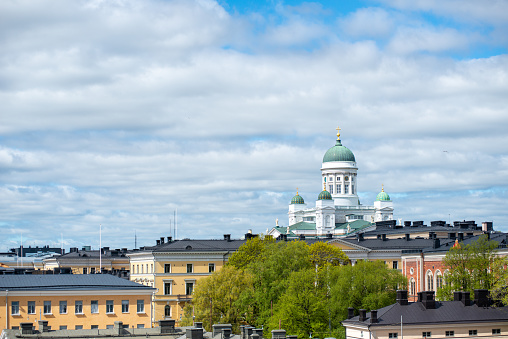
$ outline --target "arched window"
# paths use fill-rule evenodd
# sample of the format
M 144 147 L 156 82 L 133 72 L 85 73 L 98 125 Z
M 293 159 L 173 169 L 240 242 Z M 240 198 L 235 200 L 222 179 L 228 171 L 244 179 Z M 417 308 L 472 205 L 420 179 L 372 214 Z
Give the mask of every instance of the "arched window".
M 171 307 L 168 305 L 166 305 L 164 310 L 165 316 L 166 318 L 170 318 L 171 316 Z
M 444 271 L 443 278 L 443 286 L 446 286 L 447 284 L 447 279 L 449 274 L 449 270 L 448 269 Z
M 436 272 L 436 290 L 442 288 L 443 286 L 443 277 L 440 271 L 438 269 Z
M 427 272 L 427 291 L 433 291 L 434 289 L 434 284 L 433 275 L 431 271 L 429 269 Z
M 330 227 L 330 217 L 331 216 L 327 215 L 325 221 L 326 219 L 325 224 L 325 226 L 328 227 Z
M 411 278 L 410 281 L 410 295 L 413 296 L 416 294 L 416 284 L 414 278 Z

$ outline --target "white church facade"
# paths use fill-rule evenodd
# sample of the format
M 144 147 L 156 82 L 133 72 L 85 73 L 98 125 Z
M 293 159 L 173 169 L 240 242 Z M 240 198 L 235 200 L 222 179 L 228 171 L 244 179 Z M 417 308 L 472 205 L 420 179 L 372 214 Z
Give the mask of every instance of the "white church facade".
M 340 235 L 350 233 L 360 228 L 367 230 L 374 222 L 393 220 L 393 203 L 384 189 L 378 194 L 373 206 L 361 205 L 357 193 L 358 182 L 357 173 L 358 169 L 355 157 L 352 151 L 341 144 L 340 133 L 337 133 L 336 144 L 325 152 L 321 168 L 321 181 L 323 190 L 319 195 L 314 206 L 308 206 L 298 192 L 292 199 L 289 205 L 289 222 L 287 227 L 275 227 L 267 233 L 276 237 L 282 234 L 294 236 L 301 235 Z

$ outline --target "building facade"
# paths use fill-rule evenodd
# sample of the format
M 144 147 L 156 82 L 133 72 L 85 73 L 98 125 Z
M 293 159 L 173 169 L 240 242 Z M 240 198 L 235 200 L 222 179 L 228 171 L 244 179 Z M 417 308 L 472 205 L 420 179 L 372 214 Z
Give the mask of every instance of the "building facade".
M 52 329 L 101 329 L 112 328 L 115 321 L 122 321 L 126 326 L 139 328 L 151 326 L 151 297 L 155 289 L 107 274 L 84 275 L 56 274 L 54 275 L 8 275 L 0 276 L 0 329 L 6 328 L 13 329 L 20 328 L 21 323 L 33 323 L 35 329 L 37 321 L 47 321 L 47 325 Z

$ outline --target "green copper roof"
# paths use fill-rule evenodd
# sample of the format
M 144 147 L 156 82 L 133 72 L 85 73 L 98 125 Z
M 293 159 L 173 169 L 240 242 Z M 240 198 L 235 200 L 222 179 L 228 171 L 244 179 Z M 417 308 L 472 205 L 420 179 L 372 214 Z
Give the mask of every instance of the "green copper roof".
M 351 150 L 350 150 L 346 147 L 342 145 L 340 140 L 336 140 L 336 145 L 327 150 L 323 158 L 323 162 L 344 161 L 348 161 L 355 162 L 355 158 L 354 155 Z
M 304 199 L 297 193 L 291 200 L 291 204 L 304 204 Z
M 331 195 L 328 191 L 324 190 L 319 194 L 318 199 L 319 200 L 332 200 L 332 196 Z
M 378 194 L 376 200 L 377 201 L 390 201 L 390 198 L 388 194 L 383 190 L 383 191 Z

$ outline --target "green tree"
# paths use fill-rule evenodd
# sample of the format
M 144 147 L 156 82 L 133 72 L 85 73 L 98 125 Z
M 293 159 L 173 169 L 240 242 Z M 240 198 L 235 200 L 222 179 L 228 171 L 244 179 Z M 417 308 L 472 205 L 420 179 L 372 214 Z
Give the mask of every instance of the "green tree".
M 213 323 L 232 323 L 236 332 L 238 327 L 243 318 L 241 309 L 238 308 L 237 302 L 243 291 L 248 290 L 252 288 L 252 275 L 244 270 L 229 266 L 225 266 L 220 271 L 214 272 L 211 276 L 199 280 L 196 284 L 193 295 L 193 303 L 188 305 L 193 308 L 196 321 L 202 321 L 205 328 L 211 330 L 210 318 Z M 187 318 L 192 316 L 192 312 L 184 312 Z M 189 318 L 184 320 L 189 323 Z
M 437 290 L 437 298 L 440 300 L 452 300 L 454 291 L 470 291 L 473 296 L 474 289 L 486 289 L 491 290 L 497 286 L 499 287 L 498 281 L 502 280 L 505 274 L 504 269 L 504 259 L 500 257 L 496 254 L 496 250 L 499 245 L 497 241 L 489 240 L 487 235 L 481 235 L 479 239 L 467 245 L 461 243 L 449 249 L 443 261 L 444 266 L 448 269 L 447 274 L 444 276 L 445 282 L 442 287 Z M 497 292 L 500 293 L 500 287 Z
M 337 247 L 325 242 L 314 242 L 310 247 L 310 259 L 313 265 L 321 269 L 329 264 L 333 266 L 343 265 L 349 262 L 349 258 L 345 255 L 343 251 Z
M 276 241 L 271 237 L 267 237 L 269 236 L 263 238 L 259 237 L 252 238 L 248 240 L 242 245 L 239 248 L 236 252 L 232 254 L 228 260 L 227 265 L 232 266 L 238 269 L 244 269 L 253 262 L 259 259 L 265 249 L 267 245 L 274 243 Z

